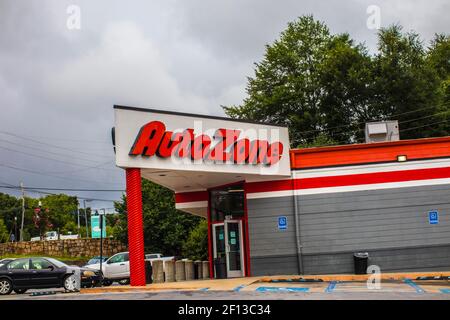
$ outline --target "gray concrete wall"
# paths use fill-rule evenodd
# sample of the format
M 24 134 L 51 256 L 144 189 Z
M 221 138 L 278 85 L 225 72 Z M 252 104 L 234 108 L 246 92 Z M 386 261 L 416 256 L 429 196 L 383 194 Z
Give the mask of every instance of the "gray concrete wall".
M 303 257 L 304 274 L 334 273 L 353 273 L 353 251 L 367 251 L 370 255 L 369 263 L 379 265 L 382 271 L 423 271 L 450 269 L 450 185 L 440 185 L 364 191 L 347 192 L 297 196 Z M 247 200 L 249 218 L 251 263 L 253 275 L 294 273 L 298 268 L 295 243 L 294 206 L 292 197 L 271 198 Z M 288 217 L 288 231 L 279 231 L 277 227 L 277 218 L 280 214 Z M 439 210 L 439 225 L 428 224 L 428 210 Z
M 249 228 L 250 253 L 251 263 L 251 271 L 252 275 L 294 274 L 298 272 L 296 249 L 294 210 L 294 204 L 293 197 L 272 197 L 274 198 L 256 199 L 247 199 L 247 205 Z M 286 231 L 278 230 L 278 216 L 286 216 L 288 220 L 288 226 Z

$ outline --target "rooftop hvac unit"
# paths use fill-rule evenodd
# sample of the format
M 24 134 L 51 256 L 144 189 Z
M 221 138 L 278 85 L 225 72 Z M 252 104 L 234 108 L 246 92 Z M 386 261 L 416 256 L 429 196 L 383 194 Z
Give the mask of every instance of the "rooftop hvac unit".
M 366 123 L 365 131 L 365 135 L 366 143 L 378 142 L 395 141 L 401 140 L 400 139 L 398 121 L 394 120 L 392 121 L 388 121 L 374 122 Z

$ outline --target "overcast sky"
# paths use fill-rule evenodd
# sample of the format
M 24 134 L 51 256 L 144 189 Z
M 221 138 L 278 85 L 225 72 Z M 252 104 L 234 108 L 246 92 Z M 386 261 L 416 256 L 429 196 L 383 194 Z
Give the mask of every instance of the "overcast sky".
M 119 104 L 206 114 L 223 115 L 220 105 L 239 104 L 245 96 L 246 77 L 253 75 L 253 63 L 260 60 L 264 52 L 264 46 L 276 39 L 287 23 L 304 14 L 312 14 L 327 24 L 333 33 L 347 32 L 359 42 L 365 42 L 372 53 L 376 47 L 376 31 L 367 27 L 367 6 L 376 5 L 380 8 L 381 27 L 399 22 L 407 30 L 417 31 L 428 42 L 436 32 L 450 32 L 450 0 L 369 1 L 235 0 L 94 1 L 58 0 L 50 1 L 0 0 L 0 185 L 23 183 L 30 187 L 124 189 L 124 175 L 122 170 L 115 168 L 110 133 L 113 122 L 113 104 Z M 67 29 L 67 7 L 76 4 L 80 9 L 81 29 Z M 112 200 L 120 198 L 120 193 L 78 192 L 83 197 Z M 90 206 L 112 208 L 112 202 L 95 201 Z M 18 193 L 1 188 L 1 192 Z M 27 193 L 35 197 L 40 194 Z

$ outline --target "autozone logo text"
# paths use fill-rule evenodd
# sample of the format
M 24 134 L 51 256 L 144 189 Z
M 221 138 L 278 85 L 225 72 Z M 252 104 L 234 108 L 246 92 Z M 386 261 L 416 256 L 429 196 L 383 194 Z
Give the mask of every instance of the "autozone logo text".
M 175 133 L 171 131 L 167 131 L 164 123 L 157 121 L 153 121 L 142 126 L 129 153 L 130 156 L 140 156 L 151 157 L 155 155 L 162 158 L 168 158 L 174 156 L 180 158 L 189 158 L 193 160 L 201 160 L 215 162 L 225 162 L 239 164 L 262 164 L 270 166 L 279 162 L 283 153 L 283 144 L 279 141 L 271 143 L 265 140 L 256 139 L 251 141 L 247 138 L 239 138 L 242 131 L 231 129 L 217 129 L 212 137 L 205 134 L 194 136 L 194 129 L 189 129 Z

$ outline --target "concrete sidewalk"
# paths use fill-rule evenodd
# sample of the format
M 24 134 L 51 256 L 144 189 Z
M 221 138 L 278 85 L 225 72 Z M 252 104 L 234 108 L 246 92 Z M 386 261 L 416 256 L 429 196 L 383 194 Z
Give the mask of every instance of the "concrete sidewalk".
M 175 290 L 186 291 L 194 290 L 221 291 L 238 291 L 253 284 L 276 281 L 317 281 L 321 280 L 324 282 L 341 281 L 366 281 L 372 275 L 336 274 L 329 274 L 327 275 L 288 275 L 266 276 L 224 279 L 202 280 L 163 283 L 155 283 L 140 287 L 124 286 L 104 287 L 81 289 L 79 293 L 85 293 L 90 294 L 106 292 L 119 292 L 142 291 L 171 291 Z M 380 274 L 381 280 L 391 280 L 417 279 L 421 277 L 450 277 L 450 271 L 440 272 L 424 272 L 402 273 L 384 273 Z

